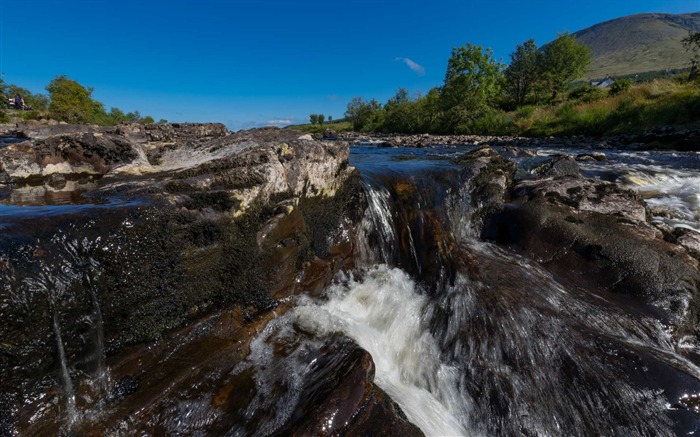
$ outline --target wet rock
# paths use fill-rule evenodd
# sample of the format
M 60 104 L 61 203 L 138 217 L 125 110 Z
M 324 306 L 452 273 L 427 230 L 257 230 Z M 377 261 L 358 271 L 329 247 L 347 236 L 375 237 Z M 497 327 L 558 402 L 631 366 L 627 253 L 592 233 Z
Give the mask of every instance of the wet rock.
M 597 161 L 599 162 L 608 160 L 605 154 L 601 152 L 590 152 L 592 153 L 588 153 L 578 154 L 576 157 L 576 161 Z
M 498 217 L 492 216 L 484 229 L 484 237 L 506 243 L 514 244 L 558 274 L 577 282 L 587 283 L 622 293 L 643 297 L 665 312 L 665 317 L 685 330 L 692 331 L 699 321 L 700 312 L 695 308 L 700 300 L 700 277 L 696 264 L 683 247 L 664 241 L 662 232 L 647 222 L 644 203 L 636 194 L 609 183 L 579 178 L 564 177 L 556 179 L 543 179 L 521 182 L 514 187 L 514 201 Z
M 0 306 L 0 317 L 9 322 L 0 325 L 0 343 L 12 345 L 10 356 L 0 355 L 0 373 L 12 376 L 0 380 L 0 391 L 17 400 L 53 390 L 57 394 L 50 403 L 62 409 L 61 390 L 56 388 L 60 357 L 47 351 L 55 350 L 51 311 L 57 311 L 67 364 L 78 388 L 95 365 L 95 333 L 100 326 L 101 347 L 111 357 L 119 357 L 140 343 L 154 341 L 170 331 L 225 308 L 239 308 L 241 319 L 252 323 L 274 307 L 277 301 L 303 291 L 324 289 L 340 269 L 352 264 L 354 249 L 352 236 L 365 202 L 355 171 L 348 164 L 348 143 L 299 140 L 299 131 L 268 129 L 225 135 L 216 127 L 202 127 L 202 137 L 178 132 L 178 125 L 155 130 L 174 143 L 160 155 L 158 166 L 148 163 L 142 148 L 152 145 L 147 128 L 119 126 L 111 131 L 65 134 L 9 145 L 0 149 L 3 170 L 30 167 L 30 174 L 45 176 L 53 162 L 70 166 L 69 172 L 49 173 L 51 185 L 74 183 L 66 174 L 82 167 L 107 175 L 99 181 L 99 196 L 117 196 L 135 203 L 105 208 L 87 208 L 76 214 L 68 207 L 62 215 L 2 218 L 13 231 L 0 234 L 0 281 L 7 286 L 0 293 L 21 293 L 24 304 Z M 40 277 L 43 268 L 52 279 L 31 292 L 22 278 Z M 178 370 L 173 366 L 157 370 L 161 378 L 173 377 Z M 152 386 L 148 375 L 140 375 L 138 393 Z M 28 418 L 45 405 L 40 402 L 25 409 Z M 24 430 L 39 433 L 44 429 L 23 422 Z M 118 377 L 139 376 L 131 370 Z M 101 323 L 97 324 L 96 307 L 100 308 Z M 15 348 L 15 339 L 22 339 L 22 348 Z M 47 299 L 57 299 L 53 305 L 47 306 Z M 127 401 L 137 395 L 124 393 Z M 139 175 L 150 172 L 147 180 Z M 124 171 L 130 167 L 139 173 Z
M 684 247 L 694 256 L 700 260 L 700 233 L 694 231 L 689 229 L 682 229 L 676 239 L 676 243 Z
M 554 158 L 548 162 L 542 164 L 532 169 L 532 172 L 537 175 L 547 177 L 570 176 L 580 176 L 580 168 L 574 159 L 569 156 L 560 156 Z
M 507 198 L 509 189 L 515 177 L 516 167 L 513 162 L 503 157 L 490 147 L 483 147 L 458 157 L 454 162 L 464 167 L 469 181 L 468 193 L 470 202 L 473 208 L 470 225 L 477 229 L 481 227 L 485 216 L 496 213 L 502 209 Z

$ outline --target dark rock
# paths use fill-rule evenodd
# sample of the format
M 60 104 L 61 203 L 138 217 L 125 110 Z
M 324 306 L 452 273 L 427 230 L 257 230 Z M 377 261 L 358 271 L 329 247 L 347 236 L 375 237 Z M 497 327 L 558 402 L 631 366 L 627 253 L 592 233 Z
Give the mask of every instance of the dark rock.
M 635 194 L 609 183 L 579 178 L 564 177 L 559 179 L 550 179 L 520 182 L 514 189 L 514 202 L 499 216 L 491 216 L 482 236 L 505 243 L 514 244 L 558 274 L 570 278 L 574 283 L 582 281 L 598 287 L 606 287 L 613 291 L 643 297 L 664 311 L 667 320 L 677 324 L 681 330 L 692 331 L 699 321 L 700 313 L 696 307 L 700 304 L 700 278 L 696 263 L 683 248 L 663 240 L 662 232 L 646 222 L 644 202 Z
M 590 153 L 585 153 L 577 155 L 576 158 L 577 161 L 598 161 L 598 162 L 607 160 L 607 158 L 605 154 L 600 152 L 592 152 Z
M 532 169 L 532 172 L 540 176 L 550 177 L 569 176 L 576 176 L 580 175 L 580 168 L 574 159 L 569 156 L 560 156 L 554 158 L 550 161 L 542 164 Z
M 352 263 L 354 247 L 352 236 L 365 202 L 361 187 L 348 164 L 348 143 L 301 140 L 299 131 L 271 129 L 225 135 L 218 126 L 191 128 L 205 136 L 191 136 L 183 126 L 172 126 L 172 138 L 168 126 L 156 129 L 120 125 L 110 131 L 64 134 L 9 145 L 0 149 L 1 164 L 16 179 L 21 166 L 28 175 L 45 175 L 54 186 L 70 179 L 68 173 L 84 169 L 109 176 L 100 180 L 100 195 L 139 200 L 132 205 L 87 209 L 74 215 L 68 207 L 62 215 L 2 218 L 13 231 L 0 233 L 0 281 L 20 290 L 23 278 L 38 277 L 44 267 L 55 277 L 66 278 L 66 287 L 58 304 L 51 306 L 58 314 L 68 363 L 76 370 L 76 388 L 96 364 L 92 344 L 95 330 L 94 295 L 100 305 L 105 352 L 116 360 L 141 343 L 163 338 L 168 332 L 229 308 L 237 308 L 244 323 L 255 323 L 281 300 L 301 291 L 324 289 L 339 270 Z M 57 383 L 57 355 L 45 353 L 56 348 L 46 293 L 37 292 L 28 296 L 22 305 L 0 305 L 0 343 L 13 345 L 9 355 L 0 354 L 0 373 L 7 376 L 0 381 L 0 391 L 18 399 L 49 392 Z M 161 132 L 175 143 L 159 155 L 163 164 L 154 168 L 145 159 L 142 148 L 150 144 L 143 132 Z M 33 416 L 41 404 L 25 405 L 18 415 L 21 430 L 46 434 L 55 421 L 40 419 L 33 425 L 20 419 Z M 174 378 L 179 370 L 171 365 L 140 376 L 137 391 L 147 393 L 160 377 Z M 46 418 L 59 416 L 64 402 L 58 396 L 44 413 Z M 126 396 L 127 402 L 155 403 L 136 394 Z M 151 173 L 146 181 L 137 173 L 133 177 L 128 168 Z M 191 344 L 193 357 L 206 352 Z M 139 376 L 132 369 L 118 376 Z M 65 166 L 69 171 L 56 173 L 57 166 Z M 14 346 L 16 339 L 23 339 L 21 348 Z M 92 392 L 87 397 L 95 401 L 99 398 Z
M 509 189 L 515 177 L 516 167 L 513 162 L 505 158 L 489 147 L 482 147 L 457 158 L 454 162 L 464 167 L 469 181 L 469 192 L 470 202 L 472 207 L 471 224 L 474 228 L 479 229 L 485 216 L 496 213 L 502 209 L 507 198 Z

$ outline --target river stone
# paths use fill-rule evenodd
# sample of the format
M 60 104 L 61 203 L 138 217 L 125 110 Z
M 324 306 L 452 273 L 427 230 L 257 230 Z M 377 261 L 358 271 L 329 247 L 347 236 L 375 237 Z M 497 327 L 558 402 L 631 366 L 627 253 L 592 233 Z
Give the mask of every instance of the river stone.
M 560 156 L 554 158 L 548 162 L 539 165 L 532 169 L 533 173 L 539 176 L 553 177 L 564 176 L 578 176 L 580 173 L 580 168 L 574 159 L 570 156 Z
M 668 321 L 677 324 L 680 330 L 693 331 L 700 320 L 700 277 L 695 262 L 684 248 L 663 239 L 663 233 L 646 221 L 643 201 L 634 193 L 609 183 L 589 179 L 564 177 L 557 179 L 543 179 L 521 182 L 514 187 L 514 201 L 499 215 L 490 216 L 482 236 L 504 243 L 514 244 L 526 253 L 563 277 L 568 277 L 574 283 L 581 281 L 622 293 L 643 297 L 664 311 Z

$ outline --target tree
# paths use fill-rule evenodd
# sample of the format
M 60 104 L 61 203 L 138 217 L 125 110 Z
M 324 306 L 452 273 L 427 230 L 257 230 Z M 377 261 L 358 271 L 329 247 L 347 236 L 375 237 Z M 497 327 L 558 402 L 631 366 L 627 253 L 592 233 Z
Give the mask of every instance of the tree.
M 682 39 L 683 46 L 690 56 L 690 62 L 691 64 L 689 76 L 689 80 L 694 80 L 700 77 L 700 31 L 696 32 L 690 32 L 688 36 Z
M 441 96 L 444 111 L 444 130 L 454 133 L 469 133 L 474 122 L 491 110 L 493 104 L 500 93 L 502 86 L 502 75 L 503 65 L 495 60 L 491 49 L 469 43 L 465 46 L 453 48 L 448 64 Z
M 313 125 L 317 124 L 318 123 L 319 115 L 317 114 L 311 114 L 309 118 L 310 120 L 310 124 Z
M 2 78 L 0 78 L 0 96 L 3 100 L 0 104 L 0 121 L 5 121 L 6 119 L 5 107 L 6 107 L 8 100 L 8 95 L 6 94 L 7 86 Z
M 50 95 L 49 113 L 52 118 L 70 123 L 92 123 L 105 124 L 109 121 L 109 117 L 105 111 L 102 103 L 92 99 L 91 95 L 93 90 L 84 87 L 77 82 L 64 75 L 53 79 L 46 88 Z
M 318 124 L 322 126 L 325 121 L 325 117 L 324 114 L 319 114 L 318 117 Z
M 523 105 L 536 88 L 540 77 L 540 67 L 542 55 L 533 39 L 530 39 L 522 44 L 517 46 L 514 52 L 510 54 L 511 61 L 504 74 L 505 78 L 507 92 L 517 106 Z
M 591 50 L 583 44 L 577 42 L 574 36 L 567 33 L 558 35 L 555 40 L 545 46 L 543 50 L 540 65 L 540 72 L 545 88 L 551 95 L 551 99 L 555 100 L 560 93 L 574 80 L 582 76 L 587 69 L 591 61 Z
M 332 115 L 329 115 L 328 118 L 328 122 L 331 123 L 332 123 L 333 118 Z
M 345 116 L 353 125 L 354 131 L 376 131 L 383 125 L 385 112 L 381 104 L 374 99 L 368 102 L 364 101 L 363 97 L 354 97 L 348 104 L 346 109 Z
M 415 133 L 418 129 L 418 118 L 416 101 L 410 98 L 408 91 L 404 88 L 399 88 L 394 96 L 390 98 L 384 107 L 385 113 L 384 130 L 391 132 L 402 133 Z

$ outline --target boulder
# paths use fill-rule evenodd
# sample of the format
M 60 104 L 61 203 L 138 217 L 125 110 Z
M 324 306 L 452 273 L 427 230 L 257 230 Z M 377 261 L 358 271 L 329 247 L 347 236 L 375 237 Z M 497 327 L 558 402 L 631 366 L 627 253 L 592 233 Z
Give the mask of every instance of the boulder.
M 663 311 L 666 321 L 675 324 L 682 331 L 693 331 L 700 320 L 700 276 L 696 262 L 685 248 L 664 240 L 662 232 L 647 222 L 644 202 L 634 193 L 609 183 L 576 177 L 563 177 L 522 181 L 513 188 L 513 202 L 499 214 L 489 217 L 482 235 L 486 238 L 513 245 L 572 283 L 584 283 L 616 292 L 639 296 Z

